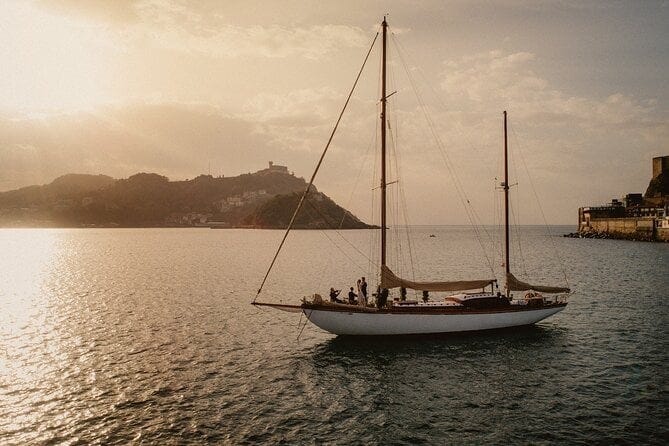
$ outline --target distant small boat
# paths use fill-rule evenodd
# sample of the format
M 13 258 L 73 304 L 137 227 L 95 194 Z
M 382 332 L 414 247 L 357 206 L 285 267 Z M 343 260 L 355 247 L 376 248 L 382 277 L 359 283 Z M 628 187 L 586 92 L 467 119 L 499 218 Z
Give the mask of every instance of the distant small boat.
M 412 281 L 398 277 L 388 266 L 386 260 L 386 234 L 388 226 L 386 220 L 386 124 L 386 103 L 389 96 L 386 92 L 386 67 L 387 23 L 385 17 L 382 24 L 381 113 L 381 135 L 380 218 L 380 266 L 378 287 L 375 294 L 376 306 L 350 304 L 324 301 L 317 293 L 309 300 L 305 298 L 301 305 L 278 304 L 253 301 L 254 305 L 271 307 L 285 311 L 303 313 L 310 322 L 331 333 L 339 335 L 399 335 L 430 334 L 477 331 L 531 325 L 563 310 L 567 304 L 566 295 L 570 288 L 533 285 L 518 280 L 510 271 L 509 232 L 509 191 L 507 145 L 507 115 L 504 111 L 504 156 L 505 176 L 502 185 L 505 196 L 505 293 L 495 292 L 496 278 L 455 281 L 450 280 L 426 282 Z M 327 150 L 327 145 L 289 225 L 257 294 L 259 295 L 316 175 Z M 423 301 L 405 300 L 407 288 L 423 292 Z M 429 300 L 429 292 L 460 292 L 435 301 Z M 389 290 L 399 288 L 401 298 L 388 302 Z M 525 291 L 523 297 L 517 299 L 511 295 L 511 291 Z M 552 299 L 542 296 L 540 292 L 559 294 Z M 474 292 L 461 292 L 464 290 L 481 290 Z

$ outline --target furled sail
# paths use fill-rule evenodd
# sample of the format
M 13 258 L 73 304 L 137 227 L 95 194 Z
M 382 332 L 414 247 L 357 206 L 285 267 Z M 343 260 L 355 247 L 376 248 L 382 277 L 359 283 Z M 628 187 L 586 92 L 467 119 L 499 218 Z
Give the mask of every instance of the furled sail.
M 477 289 L 481 289 L 495 282 L 494 279 L 466 281 L 432 282 L 417 282 L 411 281 L 397 277 L 387 266 L 382 266 L 381 271 L 381 288 L 393 288 L 402 287 L 410 289 L 426 291 L 457 291 Z
M 516 291 L 521 291 L 532 290 L 547 293 L 566 293 L 570 292 L 570 289 L 565 287 L 556 287 L 548 286 L 534 285 L 518 280 L 510 271 L 507 275 L 507 286 L 509 290 Z

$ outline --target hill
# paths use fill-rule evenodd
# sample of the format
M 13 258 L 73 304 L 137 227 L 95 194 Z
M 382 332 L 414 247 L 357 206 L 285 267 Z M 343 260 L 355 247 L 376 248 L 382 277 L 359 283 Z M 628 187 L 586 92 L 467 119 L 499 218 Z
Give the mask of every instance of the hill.
M 15 206 L 28 206 L 48 203 L 59 200 L 64 200 L 75 197 L 83 193 L 87 193 L 102 189 L 112 184 L 116 181 L 114 178 L 104 175 L 68 174 L 57 178 L 50 184 L 41 186 L 35 185 L 0 193 L 0 209 Z
M 323 194 L 318 192 L 309 194 L 295 220 L 294 227 L 298 229 L 315 229 L 330 228 L 365 229 L 370 227 Z M 285 228 L 289 223 L 301 197 L 301 192 L 284 195 L 279 195 L 259 206 L 257 210 L 243 219 L 245 224 L 265 228 Z
M 271 167 L 251 174 L 244 174 L 234 177 L 213 177 L 205 174 L 187 181 L 170 181 L 166 177 L 153 173 L 139 173 L 128 178 L 117 180 L 107 176 L 71 174 L 60 177 L 48 185 L 26 187 L 17 190 L 0 193 L 0 226 L 77 227 L 95 226 L 146 227 L 181 226 L 199 226 L 280 228 L 285 227 L 297 203 L 292 197 L 302 193 L 306 186 L 304 179 L 291 175 L 283 165 Z M 338 228 L 344 216 L 342 228 L 362 228 L 367 226 L 314 188 L 310 194 L 308 209 L 302 210 L 298 223 L 301 228 Z M 284 216 L 289 212 L 288 220 Z

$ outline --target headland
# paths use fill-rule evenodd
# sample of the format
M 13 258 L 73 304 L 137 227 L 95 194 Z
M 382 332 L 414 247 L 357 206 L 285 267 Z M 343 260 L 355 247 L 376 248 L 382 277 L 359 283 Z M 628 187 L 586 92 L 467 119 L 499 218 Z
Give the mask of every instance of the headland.
M 153 173 L 139 173 L 124 179 L 117 179 L 104 175 L 69 174 L 60 177 L 48 184 L 31 186 L 0 193 L 0 227 L 188 227 L 285 229 L 307 184 L 303 178 L 297 177 L 285 167 L 270 162 L 266 169 L 231 177 L 204 175 L 188 180 L 171 181 L 166 177 Z M 294 229 L 365 229 L 373 227 L 363 222 L 312 185 L 304 206 L 296 217 Z

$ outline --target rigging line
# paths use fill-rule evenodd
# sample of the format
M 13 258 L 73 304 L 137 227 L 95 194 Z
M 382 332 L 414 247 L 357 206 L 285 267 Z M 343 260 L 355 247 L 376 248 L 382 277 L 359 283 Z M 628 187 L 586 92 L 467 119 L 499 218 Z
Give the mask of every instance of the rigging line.
M 473 212 L 473 208 L 469 199 L 458 177 L 455 173 L 455 169 L 447 153 L 444 149 L 443 145 L 432 120 L 429 114 L 425 103 L 422 98 L 411 75 L 405 60 L 402 55 L 397 39 L 392 39 L 396 46 L 397 50 L 411 86 L 422 110 L 429 128 L 432 133 L 438 148 L 451 177 L 456 190 L 473 229 L 486 258 L 487 254 L 480 238 L 480 231 L 476 222 L 476 216 Z
M 405 267 L 404 260 L 404 254 L 402 240 L 400 232 L 401 230 L 400 226 L 401 226 L 399 215 L 398 197 L 397 188 L 392 188 L 390 195 L 392 200 L 391 209 L 394 221 L 393 232 L 395 247 L 396 264 L 401 278 L 404 276 Z M 392 166 L 390 166 L 391 170 Z
M 370 140 L 370 144 L 368 146 L 363 159 L 363 163 L 361 163 L 355 183 L 350 195 L 338 226 L 334 229 L 337 234 L 357 251 L 366 259 L 371 261 L 371 248 L 370 251 L 370 256 L 366 255 L 361 251 L 340 232 L 346 217 L 349 216 L 353 217 L 353 214 L 347 210 L 352 202 L 354 194 L 357 189 L 359 181 L 369 158 L 369 155 L 376 139 L 374 135 Z
M 533 194 L 538 205 L 545 227 L 547 231 L 552 248 L 558 259 L 565 282 L 568 288 L 570 288 L 564 260 L 555 243 L 553 234 L 549 226 L 535 187 L 532 177 L 526 164 L 523 151 L 521 148 L 520 140 L 516 134 L 513 124 L 511 127 L 511 131 L 514 137 L 515 142 L 518 147 L 518 153 L 520 154 L 520 158 L 529 180 Z
M 371 138 L 363 157 L 363 162 L 360 164 L 354 185 L 345 207 L 344 206 L 345 211 L 342 216 L 341 220 L 338 226 L 339 229 L 341 229 L 343 225 L 345 219 L 347 215 L 352 214 L 348 210 L 353 200 L 353 197 L 356 191 L 363 172 L 369 158 L 369 154 L 371 153 L 371 149 L 374 145 L 376 140 L 376 136 L 374 134 Z M 376 128 L 373 132 L 376 133 Z
M 403 180 L 401 176 L 399 165 L 401 161 L 400 157 L 400 153 L 397 149 L 397 139 L 394 135 L 390 124 L 388 127 L 391 141 L 391 147 L 396 161 L 395 164 L 395 174 L 398 181 L 398 200 L 401 206 L 401 210 L 404 217 L 405 229 L 405 233 L 407 241 L 411 274 L 413 280 L 415 281 L 415 271 L 413 253 L 410 234 L 410 227 L 408 211 L 406 203 L 406 198 L 404 193 Z
M 332 224 L 332 220 L 327 216 L 319 209 L 308 199 L 306 201 L 309 206 L 314 210 L 322 217 L 326 224 Z M 343 253 L 360 269 L 364 272 L 365 270 L 364 268 L 359 266 L 353 259 L 338 246 L 334 240 L 327 235 L 324 228 L 321 228 L 321 230 L 326 237 Z M 335 229 L 334 230 L 342 239 L 367 260 L 371 260 L 351 242 L 342 235 L 339 230 Z
M 400 165 L 402 165 L 401 151 L 397 147 L 399 139 L 399 124 L 398 115 L 396 112 L 395 101 L 391 101 L 391 116 L 394 120 L 394 126 L 395 132 L 393 137 L 392 129 L 388 121 L 388 127 L 392 145 L 391 145 L 395 159 L 395 174 L 398 181 L 397 196 L 398 204 L 400 207 L 398 210 L 398 222 L 400 221 L 399 214 L 401 213 L 404 217 L 404 234 L 406 237 L 410 265 L 411 277 L 415 282 L 415 272 L 417 267 L 413 255 L 413 249 L 411 241 L 411 230 L 404 186 L 404 178 L 401 173 Z M 395 81 L 394 69 L 390 71 L 393 89 L 397 88 Z
M 347 253 L 329 236 L 324 228 L 320 228 L 320 232 L 347 258 L 348 258 L 351 263 L 358 268 L 364 272 L 366 270 L 362 267 L 360 267 L 354 259 Z M 305 212 L 312 218 L 314 217 L 305 207 Z M 308 204 L 314 209 L 318 211 L 315 207 L 311 202 L 307 201 Z M 321 215 L 324 219 L 325 218 L 322 213 Z
M 374 253 L 376 253 L 376 246 L 378 246 L 378 241 L 379 231 L 373 230 L 368 240 L 369 246 L 368 244 L 369 253 L 368 257 L 369 261 L 368 266 L 368 276 L 373 277 L 377 274 L 373 269 L 373 263 Z M 378 166 L 379 156 L 375 155 L 372 157 L 373 161 L 372 178 L 371 188 L 378 184 Z M 372 224 L 376 223 L 378 217 L 376 211 L 377 208 L 376 203 L 377 194 L 372 191 L 371 198 L 371 220 Z M 375 135 L 374 147 L 377 147 L 379 132 L 378 126 L 374 125 Z
M 483 222 L 468 198 L 466 197 L 466 193 L 463 192 L 467 201 L 472 210 L 475 219 L 491 244 L 494 242 L 493 238 L 483 224 Z M 416 71 L 420 74 L 424 82 L 430 89 L 433 95 L 441 106 L 445 109 L 447 108 L 440 96 L 432 86 L 432 85 L 426 78 L 424 71 L 418 67 Z M 456 126 L 458 129 L 461 136 L 465 138 L 466 142 L 470 148 L 476 151 L 480 151 L 480 149 L 477 145 L 473 144 L 469 138 L 460 128 Z M 398 47 L 398 54 L 400 49 L 405 53 L 407 53 L 399 40 L 395 38 L 393 33 L 393 43 Z M 487 163 L 483 164 L 490 173 L 490 169 Z M 454 177 L 454 182 L 459 182 L 459 178 Z
M 415 71 L 419 73 L 423 80 L 430 90 L 433 96 L 444 110 L 447 110 L 445 103 L 441 97 L 433 87 L 431 82 L 429 82 L 424 72 L 420 67 L 421 66 L 416 66 Z M 460 122 L 455 127 L 466 141 L 465 141 L 468 146 L 475 151 L 480 151 L 480 147 L 472 142 L 470 138 L 462 131 Z M 393 43 L 397 46 L 399 55 L 401 49 L 401 54 L 406 54 L 407 52 L 401 42 L 393 36 Z M 489 172 L 490 169 L 487 163 L 483 164 Z M 400 58 L 402 56 L 400 53 Z
M 475 221 L 477 221 L 479 226 L 485 235 L 488 241 L 488 242 L 493 243 L 493 236 L 491 236 L 485 225 L 484 226 L 483 221 L 476 210 L 471 204 L 468 199 L 468 204 L 470 205 L 472 214 L 473 214 Z
M 308 325 L 308 321 L 309 317 L 313 311 L 314 310 L 309 310 L 309 314 L 308 316 L 305 314 L 307 320 L 305 322 L 298 334 L 296 341 L 298 341 L 307 325 Z
M 496 212 L 495 217 L 496 218 L 495 225 L 495 240 L 496 238 L 495 246 L 500 257 L 500 259 L 504 259 L 504 250 L 502 241 L 504 237 L 503 210 L 503 193 L 498 193 L 494 195 L 495 201 L 495 208 Z M 499 185 L 500 179 L 503 175 L 504 166 L 503 155 L 496 150 L 497 154 L 496 159 L 496 166 L 495 171 L 501 174 L 495 176 L 494 185 L 494 190 L 503 190 Z
M 424 82 L 428 87 L 436 100 L 443 109 L 446 110 L 448 109 L 445 103 L 442 98 L 434 88 L 433 83 L 428 80 L 426 75 L 423 69 L 419 65 L 415 65 L 415 70 L 421 77 Z M 475 151 L 482 151 L 482 147 L 478 145 L 473 143 L 466 133 L 462 129 L 462 122 L 454 122 L 455 128 L 459 131 L 460 136 L 464 138 L 466 143 L 469 147 Z M 396 42 L 398 46 L 402 48 L 402 50 L 405 54 L 407 53 L 403 46 L 398 39 Z M 491 172 L 489 166 L 486 162 L 484 165 L 487 170 L 489 177 Z
M 295 220 L 314 181 L 316 176 L 335 134 L 344 113 L 348 105 L 357 85 L 370 54 L 378 37 L 379 33 L 377 30 L 372 42 L 345 102 L 343 107 L 338 117 L 328 140 L 307 186 L 294 212 L 289 224 L 277 250 L 271 263 L 253 300 L 254 303 L 260 294 L 284 244 Z
M 377 245 L 379 231 L 373 230 L 368 238 L 368 273 L 370 277 L 374 277 L 377 273 L 373 269 L 373 265 L 372 258 L 374 258 L 375 248 Z M 377 179 L 378 157 L 375 153 L 372 157 L 373 163 L 370 189 L 371 191 L 378 184 Z M 374 226 L 377 220 L 376 207 L 376 193 L 372 192 L 371 195 L 371 222 Z M 375 128 L 375 139 L 374 146 L 376 147 L 378 140 L 378 130 L 376 125 Z
M 522 250 L 521 238 L 519 224 L 519 215 L 516 215 L 514 209 L 518 209 L 518 200 L 516 196 L 515 201 L 515 206 L 510 204 L 510 209 L 514 224 L 512 230 L 514 233 L 514 238 L 516 241 L 518 249 L 518 256 L 520 259 L 520 266 L 525 277 L 528 277 L 527 272 L 525 260 Z
M 338 225 L 334 230 L 344 241 L 355 249 L 364 258 L 369 261 L 369 265 L 375 264 L 371 259 L 371 255 L 372 249 L 371 244 L 369 255 L 362 252 L 339 231 L 343 226 L 346 217 L 349 216 L 353 217 L 353 215 L 347 210 L 352 202 L 363 172 L 370 158 L 371 149 L 376 145 L 377 137 L 377 130 L 375 125 L 374 130 L 363 156 L 363 161 L 360 165 L 353 188 L 348 199 L 341 219 Z M 371 271 L 371 265 L 368 270 L 361 268 L 368 276 Z
M 413 248 L 411 240 L 411 231 L 410 226 L 408 209 L 406 203 L 406 199 L 404 189 L 401 183 L 399 189 L 400 196 L 400 200 L 402 204 L 402 210 L 404 218 L 406 225 L 406 235 L 410 261 L 411 269 L 412 280 L 416 282 L 416 269 L 419 267 L 413 255 Z
M 519 269 L 527 278 L 527 273 L 525 259 L 522 252 L 522 244 L 520 228 L 520 215 L 519 192 L 510 196 L 509 208 L 512 218 L 511 236 L 517 245 L 517 256 L 520 260 Z M 513 171 L 517 174 L 517 169 L 514 157 L 511 156 L 513 167 Z M 513 249 L 513 244 L 512 242 L 509 249 Z M 513 151 L 512 147 L 510 151 Z
M 523 242 L 523 236 L 520 225 L 522 221 L 521 214 L 522 209 L 520 205 L 520 193 L 518 192 L 512 196 L 513 205 L 510 207 L 513 214 L 514 222 L 515 239 L 517 240 L 519 258 L 521 259 L 521 266 L 524 276 L 529 278 L 526 265 L 526 260 L 522 250 Z M 515 185 L 518 185 L 519 170 L 516 159 L 517 149 L 517 144 L 512 144 L 510 148 L 512 165 L 517 180 Z
M 399 227 L 396 186 L 387 190 L 387 199 L 388 213 L 390 216 L 391 245 L 392 249 L 392 262 L 395 266 L 394 268 L 401 277 L 403 272 L 402 257 L 402 250 L 401 241 L 398 235 Z M 393 143 L 391 131 L 388 127 L 390 126 L 390 119 L 387 119 L 387 137 L 389 138 L 387 162 L 387 173 L 389 174 L 394 171 L 396 159 L 393 158 Z M 397 177 L 393 182 L 388 181 L 387 184 L 393 183 L 397 183 Z
M 503 217 L 502 194 L 497 192 L 494 197 L 494 217 L 495 219 L 493 227 L 494 241 L 494 253 L 500 257 L 500 260 L 504 258 L 502 243 L 504 227 L 503 229 Z M 494 189 L 497 189 L 497 177 L 495 180 Z
M 400 215 L 399 196 L 397 186 L 391 190 L 392 206 L 391 212 L 392 211 L 395 224 L 393 228 L 394 238 L 395 236 L 397 263 L 398 272 L 402 277 L 404 274 L 404 262 L 402 241 L 400 232 L 401 230 L 400 226 L 401 222 Z M 396 180 L 394 181 L 399 182 L 397 162 L 398 164 L 395 141 L 393 137 L 392 128 L 390 125 L 390 120 L 388 120 L 388 136 L 390 140 L 390 155 L 389 159 L 391 162 L 389 168 L 390 171 L 394 171 Z
M 520 266 L 525 277 L 528 277 L 525 259 L 522 250 L 522 235 L 520 227 L 521 219 L 520 193 L 518 192 L 511 196 L 510 206 L 514 224 L 512 231 L 514 231 L 514 238 L 518 247 L 518 255 L 521 261 Z M 518 184 L 518 174 L 519 170 L 517 165 L 516 156 L 516 147 L 513 143 L 509 149 L 511 162 L 513 170 L 512 171 L 516 178 L 516 187 Z M 508 187 L 513 187 L 515 183 L 511 183 Z
M 354 185 L 351 191 L 350 195 L 346 204 L 345 209 L 349 209 L 350 206 L 353 200 L 353 197 L 357 189 L 364 170 L 370 157 L 371 150 L 376 144 L 376 134 L 377 130 L 375 125 L 373 128 L 373 132 L 363 156 L 363 162 L 360 164 Z M 342 226 L 347 214 L 351 214 L 349 212 L 345 212 L 342 216 L 339 226 L 340 230 Z M 374 108 L 376 114 L 377 105 L 375 104 Z
M 323 280 L 325 276 L 325 272 L 328 268 L 332 261 L 332 258 L 329 258 L 329 263 L 324 265 L 322 271 L 321 269 L 321 274 L 318 275 L 318 280 L 317 284 L 316 289 L 320 289 L 323 284 Z M 321 233 L 326 236 L 331 243 L 337 248 L 341 250 L 325 233 L 325 228 L 324 230 L 323 225 L 320 221 L 318 224 L 318 228 Z M 309 221 L 315 221 L 313 214 L 310 213 L 307 208 L 304 208 L 304 212 L 305 212 L 307 216 Z M 305 202 L 313 207 L 311 202 L 307 196 Z
M 393 39 L 398 51 L 399 58 L 406 72 L 410 84 L 416 96 L 431 133 L 436 143 L 445 165 L 453 181 L 456 191 L 465 211 L 489 268 L 494 276 L 494 268 L 487 252 L 481 238 L 481 229 L 485 232 L 485 228 L 479 228 L 475 221 L 475 216 L 471 202 L 468 198 L 460 181 L 455 173 L 455 169 L 448 155 L 444 149 L 440 138 L 432 120 L 427 112 L 425 104 L 412 78 L 407 65 L 397 44 L 396 39 Z
M 374 230 L 370 238 L 369 253 L 369 257 L 370 261 L 369 266 L 369 273 L 370 277 L 376 276 L 380 280 L 380 268 L 377 268 L 376 271 L 372 271 L 373 266 L 371 259 L 378 258 L 380 264 L 380 254 L 377 248 L 380 244 L 380 231 Z M 373 158 L 374 162 L 371 189 L 372 191 L 378 186 L 380 179 L 380 173 L 381 155 L 379 150 Z M 373 223 L 379 222 L 380 229 L 380 209 L 379 211 L 380 198 L 379 194 L 372 192 L 371 196 L 372 200 L 372 219 Z M 383 51 L 379 51 L 378 69 L 377 76 L 377 97 L 382 97 L 382 92 L 383 55 Z M 375 124 L 375 147 L 379 146 L 379 140 L 381 132 L 381 126 Z M 382 107 L 381 100 L 376 105 L 377 116 L 380 116 Z

